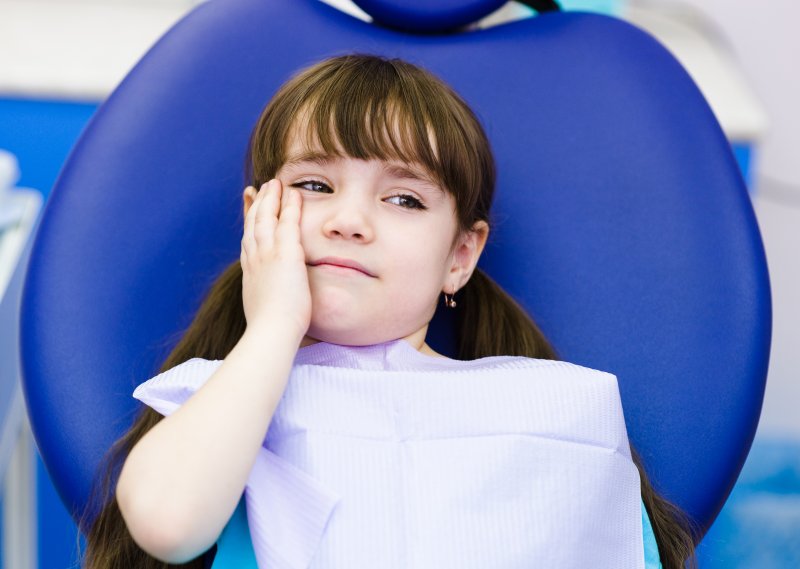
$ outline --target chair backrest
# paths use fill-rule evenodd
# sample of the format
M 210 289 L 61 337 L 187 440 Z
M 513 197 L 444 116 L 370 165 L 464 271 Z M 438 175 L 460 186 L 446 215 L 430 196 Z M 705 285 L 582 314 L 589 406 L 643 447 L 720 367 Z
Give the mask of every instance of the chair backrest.
M 499 172 L 491 236 L 479 265 L 528 310 L 565 360 L 617 374 L 629 432 L 657 488 L 708 527 L 734 484 L 752 442 L 761 408 L 770 346 L 771 310 L 766 261 L 753 209 L 729 144 L 705 99 L 677 60 L 649 34 L 617 18 L 582 12 L 553 12 L 479 31 L 422 34 L 369 24 L 315 0 L 218 0 L 201 4 L 154 46 L 96 113 L 65 164 L 46 207 L 31 257 L 23 301 L 21 332 L 24 389 L 35 436 L 54 485 L 75 517 L 82 511 L 99 458 L 129 426 L 138 403 L 130 396 L 135 385 L 152 376 L 192 317 L 214 277 L 239 255 L 244 155 L 250 131 L 265 103 L 294 70 L 328 56 L 354 51 L 401 57 L 426 67 L 452 85 L 478 113 L 493 144 Z M 429 340 L 434 349 L 453 356 L 452 323 L 437 312 Z

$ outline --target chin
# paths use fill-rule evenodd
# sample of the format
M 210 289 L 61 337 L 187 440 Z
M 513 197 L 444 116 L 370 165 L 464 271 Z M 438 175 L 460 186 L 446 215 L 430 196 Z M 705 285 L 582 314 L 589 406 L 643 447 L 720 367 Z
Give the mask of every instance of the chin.
M 307 335 L 324 342 L 343 345 L 356 346 L 370 345 L 379 342 L 366 331 L 355 330 L 338 330 L 317 328 L 312 325 L 307 333 Z

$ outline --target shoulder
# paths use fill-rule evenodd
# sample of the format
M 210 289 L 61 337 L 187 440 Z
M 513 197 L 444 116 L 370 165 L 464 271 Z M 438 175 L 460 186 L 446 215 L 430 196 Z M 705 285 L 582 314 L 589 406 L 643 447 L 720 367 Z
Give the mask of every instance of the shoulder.
M 459 371 L 464 372 L 459 379 L 464 385 L 459 384 L 459 390 L 470 385 L 469 380 L 474 383 L 476 391 L 483 394 L 483 385 L 487 380 L 491 380 L 491 389 L 499 399 L 527 397 L 529 403 L 548 398 L 555 398 L 567 405 L 585 404 L 599 409 L 618 408 L 620 404 L 620 391 L 616 376 L 612 373 L 567 361 L 539 359 L 521 356 L 492 356 L 464 362 L 459 367 Z
M 610 372 L 562 360 L 553 360 L 539 359 L 521 356 L 502 356 L 485 358 L 476 361 L 481 361 L 493 367 L 503 368 L 536 370 L 543 374 L 572 378 L 611 382 L 616 384 L 617 376 Z
M 563 360 L 547 360 L 524 357 L 515 357 L 506 362 L 501 373 L 491 374 L 496 378 L 506 380 L 510 384 L 518 388 L 524 387 L 526 392 L 533 393 L 540 397 L 546 394 L 564 401 L 564 404 L 577 405 L 581 404 L 591 408 L 604 409 L 619 409 L 621 405 L 620 387 L 616 375 L 610 372 Z
M 196 357 L 188 360 L 158 374 L 144 382 L 139 387 L 146 385 L 152 387 L 165 384 L 176 385 L 195 385 L 199 382 L 204 382 L 223 362 L 223 360 L 212 360 Z
M 160 373 L 137 386 L 133 393 L 133 397 L 148 405 L 163 415 L 167 415 L 176 409 L 183 403 L 208 380 L 224 361 L 222 360 L 209 360 L 202 358 L 193 358 Z

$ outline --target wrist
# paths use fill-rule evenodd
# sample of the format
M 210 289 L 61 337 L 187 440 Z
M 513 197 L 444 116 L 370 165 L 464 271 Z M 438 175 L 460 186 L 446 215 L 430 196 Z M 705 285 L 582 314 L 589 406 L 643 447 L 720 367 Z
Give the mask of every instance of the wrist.
M 276 349 L 283 353 L 291 352 L 292 358 L 299 347 L 305 334 L 297 331 L 293 327 L 278 323 L 265 321 L 247 325 L 244 333 L 239 343 L 241 343 L 267 353 L 273 353 Z

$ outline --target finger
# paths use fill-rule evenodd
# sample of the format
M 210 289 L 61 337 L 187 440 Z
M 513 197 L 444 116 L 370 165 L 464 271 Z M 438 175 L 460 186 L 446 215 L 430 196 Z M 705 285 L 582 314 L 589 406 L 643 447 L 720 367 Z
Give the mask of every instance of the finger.
M 276 223 L 276 214 L 278 207 L 278 200 L 276 179 L 268 181 L 262 188 L 263 201 L 260 205 L 254 219 L 254 230 L 253 234 L 256 245 L 260 251 L 265 252 L 271 249 L 274 239 L 274 235 Z
M 257 251 L 257 244 L 255 236 L 256 228 L 256 220 L 258 216 L 258 211 L 264 209 L 262 203 L 267 196 L 268 198 L 267 184 L 263 183 L 260 190 L 256 190 L 254 186 L 250 186 L 253 190 L 255 196 L 246 216 L 242 242 L 244 250 L 252 260 Z
M 279 214 L 280 209 L 279 205 L 280 195 L 280 188 L 281 182 L 277 178 L 273 178 L 266 184 L 269 189 L 269 192 L 267 192 L 271 206 L 269 210 L 272 216 L 276 219 Z
M 246 215 L 244 221 L 242 241 L 242 248 L 246 253 L 250 254 L 253 241 L 254 220 L 258 204 L 260 200 L 259 197 L 260 192 L 257 192 L 254 187 L 248 185 L 248 189 L 252 189 L 254 196 Z
M 280 210 L 278 216 L 278 220 L 282 216 L 284 208 L 286 207 L 289 202 L 291 194 L 291 188 L 285 188 L 279 180 L 278 183 L 281 187 L 280 192 Z
M 285 191 L 288 195 L 286 204 L 283 208 L 276 230 L 276 240 L 285 243 L 300 243 L 300 223 L 302 208 L 302 200 L 300 191 L 294 188 L 289 188 Z

